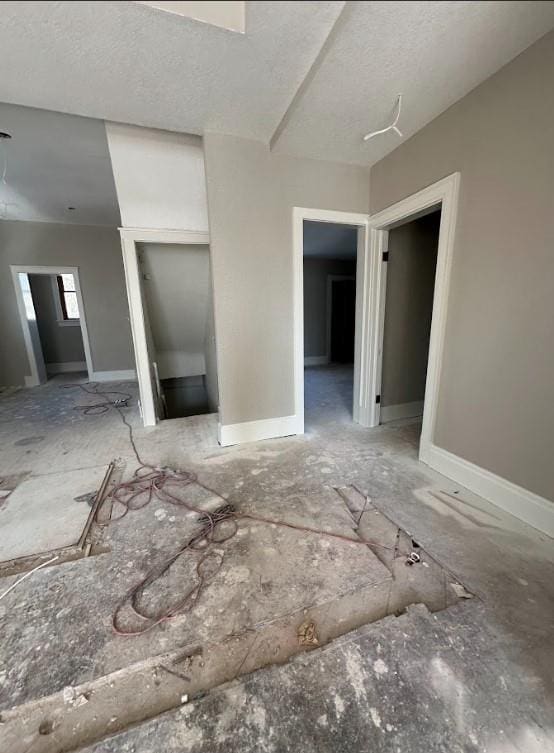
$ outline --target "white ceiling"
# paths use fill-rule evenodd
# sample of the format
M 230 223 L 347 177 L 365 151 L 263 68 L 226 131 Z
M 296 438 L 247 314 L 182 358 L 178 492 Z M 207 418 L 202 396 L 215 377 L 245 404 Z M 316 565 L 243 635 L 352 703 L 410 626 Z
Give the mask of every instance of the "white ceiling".
M 327 36 L 344 3 L 338 2 L 249 2 L 247 8 L 247 34 L 235 33 L 133 2 L 2 2 L 0 36 L 0 100 L 92 117 L 197 134 L 207 129 L 268 141 Z
M 303 253 L 305 257 L 353 260 L 357 257 L 357 227 L 341 224 L 311 221 L 304 221 L 303 234 Z
M 102 122 L 60 116 L 47 110 L 196 134 L 215 131 L 271 142 L 274 151 L 321 159 L 371 165 L 402 142 L 391 132 L 364 144 L 362 134 L 387 124 L 397 93 L 405 95 L 400 125 L 406 139 L 554 26 L 554 1 L 512 0 L 505 2 L 377 2 L 271 1 L 247 3 L 245 35 L 131 2 L 3 2 L 0 29 L 0 101 L 44 109 L 27 111 L 0 105 L 0 130 L 13 131 L 14 138 L 9 144 L 9 188 L 1 187 L 0 201 L 8 201 L 8 217 L 97 224 L 118 224 L 119 218 Z M 66 206 L 77 206 L 75 214 L 67 211 Z
M 289 116 L 286 127 L 275 145 L 275 150 L 309 157 L 372 165 L 513 58 L 554 26 L 554 3 L 541 1 L 471 2 L 348 2 L 334 38 L 309 85 Z M 404 135 L 404 140 L 390 132 L 364 143 L 362 137 L 366 132 L 387 126 L 391 121 L 391 114 L 398 92 L 403 94 L 402 113 L 399 126 Z
M 0 130 L 12 134 L 12 140 L 0 142 L 0 175 L 3 169 L 3 153 L 7 158 L 6 183 L 0 183 L 0 218 L 7 219 L 119 226 L 119 212 L 104 123 L 100 121 L 0 103 Z M 75 207 L 74 211 L 67 210 L 69 206 Z
M 3 2 L 0 32 L 0 100 L 92 117 L 199 134 L 209 129 L 269 142 L 286 114 L 274 146 L 275 150 L 327 160 L 372 164 L 398 145 L 399 139 L 392 132 L 364 144 L 362 134 L 387 123 L 397 93 L 404 93 L 401 127 L 407 138 L 554 26 L 554 3 L 550 0 L 387 2 L 247 2 L 246 34 L 239 34 L 132 2 Z

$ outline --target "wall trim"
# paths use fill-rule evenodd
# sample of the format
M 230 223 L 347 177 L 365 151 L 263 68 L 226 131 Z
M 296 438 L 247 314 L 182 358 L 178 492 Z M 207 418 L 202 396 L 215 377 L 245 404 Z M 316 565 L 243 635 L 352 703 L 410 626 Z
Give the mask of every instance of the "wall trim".
M 50 363 L 46 363 L 46 369 L 48 374 L 56 374 L 72 372 L 87 371 L 87 366 L 86 361 L 66 361 L 68 362 Z
M 328 355 L 323 355 L 319 356 L 304 356 L 304 367 L 327 365 L 329 361 Z
M 424 402 L 422 399 L 421 401 L 417 401 L 387 406 L 381 406 L 380 413 L 380 419 L 381 423 L 402 419 L 417 417 L 423 415 Z
M 91 381 L 101 382 L 114 381 L 135 381 L 137 377 L 135 370 L 131 369 L 129 370 L 99 371 L 93 372 Z
M 370 217 L 369 223 L 371 240 L 368 259 L 369 277 L 367 313 L 362 320 L 367 323 L 368 332 L 365 341 L 367 346 L 362 355 L 368 377 L 367 384 L 361 394 L 365 401 L 359 410 L 366 416 L 366 426 L 377 426 L 380 422 L 380 406 L 375 397 L 381 393 L 382 359 L 386 290 L 386 265 L 383 261 L 383 252 L 387 251 L 389 230 L 402 224 L 422 216 L 440 207 L 441 213 L 429 348 L 422 427 L 420 442 L 420 459 L 424 461 L 428 449 L 434 439 L 447 317 L 460 181 L 460 173 L 456 172 L 417 192 Z
M 458 456 L 431 443 L 421 460 L 435 470 L 458 483 L 531 526 L 554 538 L 554 503 Z
M 290 416 L 258 420 L 226 425 L 218 424 L 218 441 L 221 446 L 228 446 L 242 443 L 289 436 L 303 432 L 298 432 L 298 418 L 294 415 Z

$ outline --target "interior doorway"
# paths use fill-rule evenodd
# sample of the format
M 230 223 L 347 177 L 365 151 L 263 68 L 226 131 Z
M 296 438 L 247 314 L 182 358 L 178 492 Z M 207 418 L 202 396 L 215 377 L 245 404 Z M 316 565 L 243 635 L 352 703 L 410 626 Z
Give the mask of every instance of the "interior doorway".
M 159 420 L 187 415 L 197 415 L 207 407 L 211 413 L 217 413 L 219 401 L 217 359 L 213 305 L 213 288 L 211 274 L 208 233 L 171 230 L 143 229 L 121 229 L 122 248 L 133 341 L 140 398 L 139 405 L 144 426 L 155 426 Z M 189 278 L 192 274 L 198 289 L 194 291 Z M 194 324 L 194 335 L 187 326 L 191 320 Z M 193 255 L 186 253 L 186 248 L 195 250 Z M 204 270 L 201 275 L 197 274 L 199 266 Z
M 435 269 L 433 283 L 431 319 L 429 331 L 422 420 L 419 447 L 419 460 L 433 466 L 437 449 L 434 443 L 440 376 L 444 349 L 448 303 L 460 182 L 460 173 L 454 173 L 397 202 L 369 218 L 370 241 L 366 256 L 367 282 L 363 294 L 364 320 L 366 324 L 362 338 L 364 387 L 362 391 L 366 403 L 365 414 L 365 425 L 372 427 L 380 424 L 383 355 L 387 286 L 387 272 L 390 234 L 397 228 L 439 210 L 440 217 Z
M 11 269 L 18 308 L 31 373 L 25 377 L 25 384 L 29 387 L 45 383 L 49 378 L 62 373 L 74 373 L 85 372 L 92 379 L 92 362 L 85 314 L 77 267 L 44 267 L 34 266 L 24 267 L 12 265 Z
M 423 413 L 429 348 L 441 213 L 440 207 L 426 215 L 408 221 L 389 230 L 386 266 L 386 287 L 384 311 L 380 403 L 380 423 L 386 423 L 397 420 L 422 417 Z
M 355 274 L 350 276 L 328 276 L 328 282 L 329 334 L 329 341 L 328 350 L 330 363 L 354 364 L 355 324 L 355 307 L 356 289 Z
M 148 340 L 155 381 L 157 416 L 159 421 L 217 412 L 218 398 L 214 322 L 209 250 L 206 244 L 174 244 L 140 243 L 137 247 L 138 261 L 141 272 L 145 319 Z
M 354 363 L 355 351 L 356 271 L 358 244 L 358 228 L 354 225 L 339 223 L 303 220 L 303 297 L 304 319 L 304 393 L 306 426 L 310 429 L 321 423 L 334 422 L 351 422 L 353 418 Z

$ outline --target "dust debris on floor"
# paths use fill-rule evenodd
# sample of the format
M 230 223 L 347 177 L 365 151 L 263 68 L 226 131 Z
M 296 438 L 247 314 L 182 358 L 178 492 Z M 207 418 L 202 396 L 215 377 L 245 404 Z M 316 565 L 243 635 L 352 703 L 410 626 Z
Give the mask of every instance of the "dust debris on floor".
M 371 443 L 357 430 L 320 425 L 313 435 L 229 450 L 217 448 L 209 437 L 213 416 L 185 419 L 148 433 L 138 427 L 134 385 L 100 388 L 83 385 L 79 411 L 74 410 L 74 390 L 50 386 L 45 392 L 63 411 L 47 411 L 34 429 L 51 440 L 27 457 L 17 436 L 0 454 L 7 469 L 6 482 L 22 495 L 30 489 L 39 521 L 46 475 L 67 502 L 86 511 L 88 556 L 63 557 L 64 547 L 31 552 L 3 564 L 0 609 L 3 639 L 0 683 L 2 750 L 22 751 L 116 750 L 110 741 L 95 743 L 111 734 L 123 746 L 136 744 L 129 727 L 145 721 L 172 728 L 174 717 L 158 715 L 180 707 L 194 716 L 236 686 L 255 694 L 260 672 L 282 672 L 292 687 L 319 662 L 329 686 L 338 683 L 337 669 L 324 668 L 334 655 L 347 663 L 340 676 L 359 702 L 375 693 L 368 681 L 369 667 L 378 681 L 392 677 L 402 654 L 433 651 L 432 642 L 421 646 L 413 624 L 424 619 L 428 636 L 433 616 L 473 608 L 477 620 L 489 619 L 484 608 L 491 589 L 467 553 L 451 558 L 452 518 L 446 503 L 444 516 L 428 505 L 424 525 L 413 513 L 414 493 L 430 486 L 414 461 L 412 423 L 377 431 Z M 366 657 L 359 647 L 368 626 L 399 635 L 395 619 L 405 632 L 395 654 L 375 647 Z M 437 646 L 466 646 L 472 622 L 463 616 L 459 632 L 450 618 L 445 625 Z M 374 704 L 373 729 L 394 733 L 382 707 Z M 325 723 L 338 730 L 346 702 L 337 695 L 335 720 Z M 15 410 L 14 404 L 21 392 L 4 397 L 3 411 Z M 189 444 L 182 445 L 182 426 L 190 427 Z M 489 559 L 502 544 L 488 542 Z M 196 751 L 193 733 L 183 749 Z M 440 556 L 431 553 L 425 542 L 434 542 Z M 304 652 L 309 652 L 311 663 L 301 663 Z M 490 529 L 476 528 L 476 539 Z M 511 533 L 515 543 L 526 532 Z M 4 510 L 12 506 L 12 489 Z M 68 481 L 79 478 L 80 488 Z

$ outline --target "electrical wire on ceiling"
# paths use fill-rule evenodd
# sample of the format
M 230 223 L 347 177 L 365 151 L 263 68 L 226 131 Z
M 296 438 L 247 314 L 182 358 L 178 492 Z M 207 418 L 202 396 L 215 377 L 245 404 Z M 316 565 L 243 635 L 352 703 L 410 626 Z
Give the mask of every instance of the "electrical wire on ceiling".
M 402 99 L 402 94 L 398 94 L 393 110 L 393 112 L 396 111 L 396 113 L 391 124 L 384 128 L 367 133 L 363 138 L 365 142 L 378 135 L 386 133 L 391 130 L 398 134 L 402 138 L 403 134 L 397 126 L 401 113 Z

